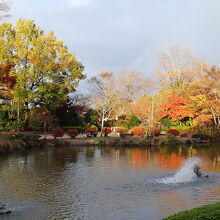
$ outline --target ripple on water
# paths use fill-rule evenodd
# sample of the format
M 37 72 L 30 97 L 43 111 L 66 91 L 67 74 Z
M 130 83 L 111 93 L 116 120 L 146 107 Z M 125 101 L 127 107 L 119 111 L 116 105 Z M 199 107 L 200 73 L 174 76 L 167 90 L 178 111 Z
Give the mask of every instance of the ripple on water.
M 37 220 L 41 219 L 48 220 L 68 219 L 87 220 L 120 220 L 127 219 L 138 220 L 143 219 L 158 220 L 172 213 L 200 205 L 214 202 L 220 200 L 220 175 L 213 172 L 209 172 L 209 178 L 197 178 L 190 173 L 178 168 L 172 158 L 178 159 L 179 156 L 183 162 L 189 153 L 186 148 L 179 149 L 175 150 L 175 147 L 169 147 L 157 149 L 155 148 L 150 149 L 126 148 L 121 149 L 92 147 L 90 148 L 73 148 L 63 147 L 61 148 L 51 148 L 11 155 L 0 160 L 0 197 L 9 208 L 13 210 L 12 215 L 8 216 L 6 220 Z M 202 160 L 206 162 L 212 171 L 213 164 L 211 159 L 215 158 L 216 171 L 218 167 L 216 155 L 220 155 L 219 147 L 216 151 L 212 150 L 200 149 L 197 155 L 201 156 Z M 180 180 L 185 174 L 189 177 L 191 177 L 190 181 L 178 181 L 178 174 Z

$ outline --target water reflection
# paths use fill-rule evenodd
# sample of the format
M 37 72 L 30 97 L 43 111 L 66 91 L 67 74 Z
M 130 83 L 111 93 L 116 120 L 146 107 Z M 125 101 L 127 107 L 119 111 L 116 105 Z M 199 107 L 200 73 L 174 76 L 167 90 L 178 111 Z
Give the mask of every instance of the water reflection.
M 118 220 L 125 219 L 145 219 L 149 215 L 151 220 L 157 220 L 171 213 L 198 205 L 205 204 L 220 200 L 220 146 L 204 146 L 190 147 L 182 146 L 142 148 L 122 148 L 100 147 L 73 148 L 64 146 L 55 148 L 48 148 L 19 153 L 7 156 L 0 157 L 0 198 L 15 210 L 13 215 L 4 218 L 11 220 L 40 219 L 68 219 L 103 220 L 114 219 Z M 158 185 L 153 182 L 154 178 L 160 178 L 160 177 L 173 174 L 184 162 L 187 158 L 194 156 L 198 156 L 202 158 L 202 169 L 213 174 L 208 182 L 200 182 L 191 185 L 169 186 Z

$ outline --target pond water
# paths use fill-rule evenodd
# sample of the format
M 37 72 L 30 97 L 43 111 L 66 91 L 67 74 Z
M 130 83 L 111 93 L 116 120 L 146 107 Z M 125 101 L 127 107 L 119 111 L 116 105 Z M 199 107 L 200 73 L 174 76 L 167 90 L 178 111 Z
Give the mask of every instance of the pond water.
M 5 216 L 0 216 L 0 219 L 13 220 L 130 220 L 159 220 L 166 216 L 182 210 L 205 204 L 213 203 L 220 200 L 220 145 L 216 146 L 204 146 L 190 147 L 182 146 L 142 148 L 81 147 L 76 148 L 63 146 L 64 147 L 37 149 L 26 152 L 21 152 L 5 156 L 0 156 L 0 202 L 5 203 L 9 209 L 13 211 L 11 215 Z M 201 167 L 203 172 L 209 174 L 209 178 L 194 178 L 190 181 L 179 181 L 170 181 L 174 177 L 175 173 L 182 174 L 178 171 L 189 157 L 196 157 L 201 159 Z

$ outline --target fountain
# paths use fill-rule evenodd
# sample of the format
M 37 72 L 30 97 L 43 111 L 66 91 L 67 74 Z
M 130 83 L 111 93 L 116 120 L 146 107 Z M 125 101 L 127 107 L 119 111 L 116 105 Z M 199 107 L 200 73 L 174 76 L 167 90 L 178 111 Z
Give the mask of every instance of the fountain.
M 6 209 L 5 204 L 0 203 L 0 215 L 3 215 L 11 213 L 11 211 Z
M 175 175 L 171 177 L 163 178 L 157 181 L 158 182 L 168 184 L 182 183 L 191 182 L 197 179 L 198 175 L 195 171 L 195 168 L 199 169 L 199 164 L 201 163 L 201 159 L 197 157 L 193 157 L 188 159 L 187 159 L 183 166 L 180 169 Z M 203 174 L 199 177 L 208 177 L 207 175 L 203 175 Z M 201 173 L 200 170 L 199 172 Z

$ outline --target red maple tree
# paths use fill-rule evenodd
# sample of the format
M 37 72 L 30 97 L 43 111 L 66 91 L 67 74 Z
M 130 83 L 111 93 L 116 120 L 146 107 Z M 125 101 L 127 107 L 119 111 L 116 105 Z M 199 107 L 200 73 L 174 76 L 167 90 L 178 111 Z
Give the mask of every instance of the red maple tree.
M 16 65 L 12 64 L 0 64 L 0 97 L 3 97 L 9 99 L 12 97 L 12 90 L 13 90 L 16 83 L 16 77 L 12 76 L 10 76 L 10 70 Z
M 10 73 L 9 75 L 11 68 L 12 68 L 16 65 L 14 64 L 0 64 L 0 85 L 9 89 L 13 89 L 16 83 L 16 77 L 12 76 L 10 76 Z
M 172 121 L 181 120 L 188 117 L 194 117 L 195 115 L 195 111 L 189 107 L 188 95 L 180 96 L 176 94 L 173 94 L 168 97 L 168 103 L 166 104 L 162 104 L 160 107 L 160 112 L 159 110 L 160 117 L 164 118 L 165 117 L 169 117 Z

